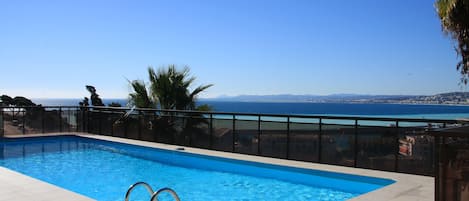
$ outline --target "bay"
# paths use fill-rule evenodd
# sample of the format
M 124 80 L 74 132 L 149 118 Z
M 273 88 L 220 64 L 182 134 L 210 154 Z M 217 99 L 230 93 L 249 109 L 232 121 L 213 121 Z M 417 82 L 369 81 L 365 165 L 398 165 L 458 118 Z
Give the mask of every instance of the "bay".
M 324 103 L 296 102 L 239 102 L 213 101 L 204 99 L 198 102 L 198 104 L 207 104 L 212 106 L 213 110 L 219 112 L 255 113 L 268 114 L 293 114 L 316 115 L 349 116 L 360 116 L 381 117 L 404 118 L 441 119 L 452 119 L 469 118 L 469 106 L 455 105 L 432 105 L 410 104 L 374 104 Z M 41 104 L 45 106 L 77 106 L 81 99 L 32 99 L 37 104 Z M 124 106 L 127 106 L 127 99 L 102 99 L 106 105 L 112 102 L 117 102 Z

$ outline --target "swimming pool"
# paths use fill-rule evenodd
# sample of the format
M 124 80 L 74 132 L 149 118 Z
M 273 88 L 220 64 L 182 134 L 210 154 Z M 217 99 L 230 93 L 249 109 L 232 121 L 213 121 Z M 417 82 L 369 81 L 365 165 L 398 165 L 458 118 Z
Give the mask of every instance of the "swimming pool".
M 138 181 L 145 181 L 149 183 L 156 189 L 167 187 L 174 189 L 184 201 L 239 200 L 346 200 L 393 183 L 393 180 L 321 171 L 280 166 L 193 154 L 180 151 L 165 150 L 75 136 L 57 136 L 55 137 L 41 137 L 14 139 L 3 139 L 0 144 L 0 165 L 5 167 L 41 180 L 101 201 L 123 200 L 127 188 L 132 184 Z M 132 196 L 132 200 L 147 200 L 150 198 L 143 189 L 137 190 Z

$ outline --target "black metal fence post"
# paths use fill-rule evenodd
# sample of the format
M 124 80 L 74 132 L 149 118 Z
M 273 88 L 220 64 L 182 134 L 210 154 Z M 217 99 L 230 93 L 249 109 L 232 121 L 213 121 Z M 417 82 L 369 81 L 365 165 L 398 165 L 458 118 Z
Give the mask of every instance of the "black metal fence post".
M 79 119 L 78 115 L 79 117 L 79 113 L 78 110 L 79 112 L 79 107 L 74 107 L 74 111 L 75 123 L 76 128 L 75 131 L 78 132 L 79 132 L 79 126 L 78 124 L 79 120 L 77 119 Z
M 99 110 L 97 111 L 98 123 L 98 131 L 99 135 L 103 135 L 102 130 L 102 118 L 104 117 L 105 113 L 104 114 L 103 110 Z
M 137 117 L 138 121 L 138 139 L 141 140 L 142 140 L 142 114 L 143 114 L 141 110 L 138 110 L 138 114 L 137 112 L 138 118 Z
M 213 149 L 213 114 L 208 115 L 210 116 L 209 125 L 209 138 L 210 136 L 209 143 L 209 149 Z
M 41 110 L 41 125 L 42 133 L 45 133 L 45 114 L 46 110 L 45 108 Z
M 124 128 L 124 138 L 128 138 L 128 134 L 127 129 L 128 127 L 128 123 L 126 122 L 129 122 L 124 120 L 123 124 Z M 129 116 L 130 118 L 130 115 Z
M 260 146 L 261 142 L 261 117 L 262 116 L 258 115 L 257 130 L 257 155 L 261 155 L 261 144 Z
M 62 120 L 63 122 L 62 117 L 62 108 L 63 107 L 59 106 L 58 119 L 59 117 L 59 132 L 62 132 L 63 130 L 63 124 Z
M 358 153 L 358 121 L 359 120 L 355 119 L 354 132 L 354 167 L 357 167 Z
M 287 136 L 286 143 L 286 159 L 289 159 L 290 153 L 290 118 L 288 115 L 287 120 L 287 129 L 286 138 Z
M 156 128 L 154 127 L 159 125 L 153 125 L 152 130 L 153 128 L 153 137 L 155 142 L 159 142 L 159 133 L 157 129 L 154 129 Z M 155 124 L 157 123 L 156 119 L 157 121 L 157 115 L 155 111 L 153 113 L 153 119 L 155 123 Z
M 83 132 L 87 132 L 87 128 L 85 124 L 86 124 L 87 118 L 85 114 L 85 107 L 80 107 L 81 119 L 82 123 L 81 121 L 81 131 Z
M 72 123 L 71 119 L 72 115 L 72 108 L 68 108 L 68 115 L 67 113 L 68 117 L 67 119 L 68 121 L 68 131 L 71 132 L 72 127 Z
M 322 118 L 319 118 L 319 129 L 318 144 L 318 162 L 321 163 L 322 159 L 321 161 L 322 156 L 321 158 L 322 152 Z
M 86 113 L 86 130 L 89 134 L 90 132 L 90 125 L 89 127 L 90 123 L 91 109 L 89 108 L 87 108 Z
M 396 121 L 396 126 L 395 143 L 396 143 L 395 158 L 394 171 L 397 172 L 398 172 L 398 169 L 399 165 L 398 167 L 399 153 L 399 121 Z
M 235 150 L 235 145 L 236 147 L 235 142 L 236 144 L 235 139 L 235 133 L 236 135 L 235 129 L 236 131 L 235 126 L 236 117 L 233 113 L 232 118 L 233 118 L 232 121 L 232 151 L 234 154 Z
M 188 141 L 189 146 L 192 146 L 193 142 L 193 133 L 191 132 L 185 132 L 184 135 L 184 139 L 183 144 L 186 145 L 186 137 L 188 134 L 189 142 Z M 188 114 L 184 113 L 182 113 L 183 118 L 183 122 L 182 123 L 183 127 L 186 127 L 183 125 L 187 125 L 187 123 L 193 121 L 192 118 L 192 116 L 189 115 L 189 118 L 191 118 L 191 119 L 186 119 Z M 198 139 L 197 135 L 195 138 L 196 139 Z M 202 118 L 204 117 L 199 117 Z M 200 140 L 200 137 L 199 138 Z
M 26 115 L 26 108 L 23 108 L 22 113 L 22 131 L 23 135 L 26 134 L 26 125 L 25 127 L 26 119 L 25 121 Z
M 114 114 L 114 110 L 111 110 L 110 116 L 110 120 L 112 120 L 108 123 L 112 124 L 110 126 L 111 131 L 110 129 L 110 135 L 113 136 L 114 136 L 114 127 L 115 123 L 114 125 L 115 121 L 113 119 L 115 112 Z

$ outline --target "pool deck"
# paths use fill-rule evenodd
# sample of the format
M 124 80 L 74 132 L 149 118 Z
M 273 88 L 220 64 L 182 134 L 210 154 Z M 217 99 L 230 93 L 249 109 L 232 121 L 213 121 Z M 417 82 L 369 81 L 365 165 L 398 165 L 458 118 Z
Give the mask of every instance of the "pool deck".
M 288 160 L 248 155 L 239 154 L 201 149 L 195 148 L 185 147 L 182 152 L 186 152 L 228 158 L 295 167 L 345 173 L 357 175 L 376 177 L 389 179 L 397 181 L 390 185 L 352 199 L 350 201 L 427 201 L 434 200 L 434 178 L 430 177 L 381 171 L 346 167 Z M 2 167 L 0 167 L 0 201 L 24 201 L 28 200 L 41 201 L 92 201 L 93 199 L 84 196 L 39 180 L 30 177 Z M 127 139 L 106 136 L 102 136 L 83 133 L 72 133 L 75 135 L 98 139 L 106 140 L 157 148 L 177 151 L 176 149 L 183 146 L 171 145 L 149 142 Z M 7 136 L 10 137 L 43 136 L 35 134 L 31 135 Z M 70 133 L 57 133 L 53 134 L 44 134 L 48 136 L 53 135 L 70 135 Z M 122 192 L 123 196 L 126 193 Z

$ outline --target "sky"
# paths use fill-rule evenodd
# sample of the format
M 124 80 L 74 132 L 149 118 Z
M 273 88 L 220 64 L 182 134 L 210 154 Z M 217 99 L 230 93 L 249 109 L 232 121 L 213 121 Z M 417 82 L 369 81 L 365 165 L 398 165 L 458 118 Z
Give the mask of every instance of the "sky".
M 63 0 L 19 1 L 0 0 L 0 94 L 38 98 L 81 98 L 89 95 L 84 85 L 94 85 L 102 98 L 126 98 L 130 90 L 128 80 L 140 79 L 148 82 L 147 67 L 159 68 L 172 64 L 181 67 L 190 66 L 192 76 L 198 77 L 194 85 L 215 84 L 199 97 L 206 98 L 228 95 L 307 94 L 323 95 L 347 93 L 381 95 L 428 95 L 445 92 L 467 90 L 459 82 L 460 75 L 456 69 L 457 57 L 452 40 L 444 34 L 432 0 L 403 0 L 387 1 L 365 0 L 152 0 Z

